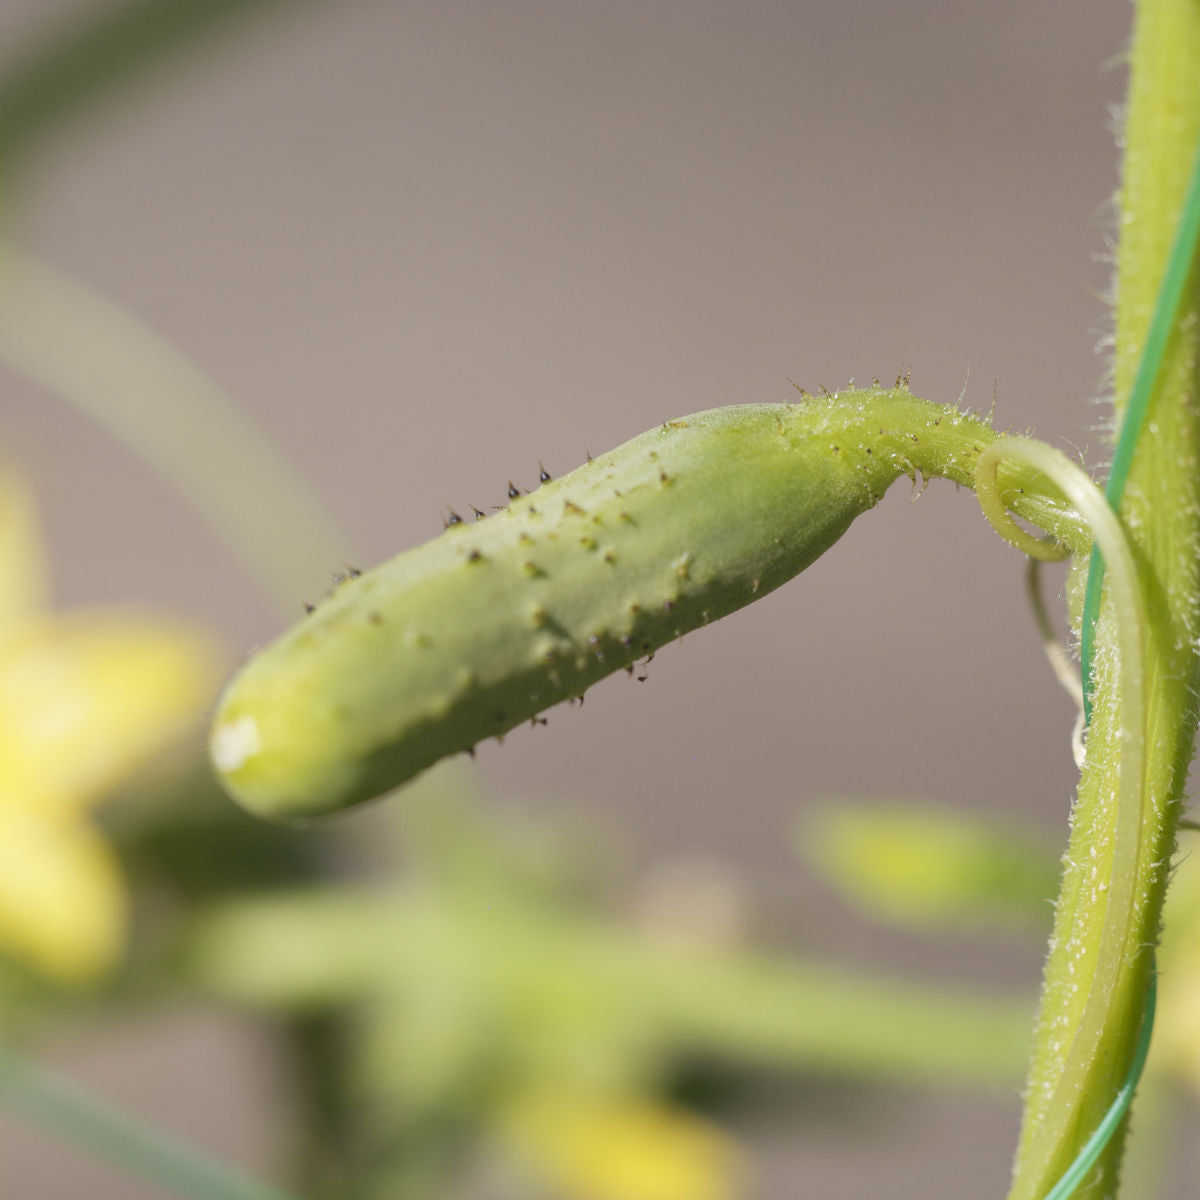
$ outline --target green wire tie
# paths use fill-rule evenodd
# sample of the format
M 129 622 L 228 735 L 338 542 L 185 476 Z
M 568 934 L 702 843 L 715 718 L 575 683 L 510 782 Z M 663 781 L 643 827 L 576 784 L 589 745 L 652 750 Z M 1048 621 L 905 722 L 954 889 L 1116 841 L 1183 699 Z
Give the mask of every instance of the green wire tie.
M 253 1179 L 144 1122 L 109 1105 L 61 1079 L 52 1076 L 9 1049 L 0 1046 L 0 1096 L 6 1107 L 35 1125 L 172 1194 L 190 1200 L 294 1200 L 289 1193 Z

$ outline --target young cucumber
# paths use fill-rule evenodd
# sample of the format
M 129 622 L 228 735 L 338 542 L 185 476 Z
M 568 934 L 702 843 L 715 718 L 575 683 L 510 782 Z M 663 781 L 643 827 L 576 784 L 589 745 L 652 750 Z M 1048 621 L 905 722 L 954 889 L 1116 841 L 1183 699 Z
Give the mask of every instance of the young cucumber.
M 669 421 L 478 521 L 453 523 L 441 537 L 342 583 L 316 610 L 247 663 L 220 700 L 211 740 L 212 759 L 227 790 L 249 810 L 283 820 L 318 816 L 369 799 L 412 778 L 440 759 L 507 731 L 679 636 L 750 603 L 804 569 L 843 534 L 855 517 L 874 506 L 898 475 L 938 475 L 970 484 L 978 452 L 998 436 L 980 419 L 916 399 L 903 387 L 848 391 L 789 404 L 732 406 Z

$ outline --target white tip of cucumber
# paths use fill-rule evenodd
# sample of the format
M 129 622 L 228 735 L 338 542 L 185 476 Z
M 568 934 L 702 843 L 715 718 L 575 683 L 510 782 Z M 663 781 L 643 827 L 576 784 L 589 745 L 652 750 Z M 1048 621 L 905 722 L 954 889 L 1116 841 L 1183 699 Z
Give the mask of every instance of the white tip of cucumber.
M 232 721 L 219 724 L 214 728 L 211 741 L 211 755 L 213 763 L 220 772 L 228 774 L 237 770 L 251 757 L 261 750 L 261 741 L 257 724 L 252 717 L 244 716 Z

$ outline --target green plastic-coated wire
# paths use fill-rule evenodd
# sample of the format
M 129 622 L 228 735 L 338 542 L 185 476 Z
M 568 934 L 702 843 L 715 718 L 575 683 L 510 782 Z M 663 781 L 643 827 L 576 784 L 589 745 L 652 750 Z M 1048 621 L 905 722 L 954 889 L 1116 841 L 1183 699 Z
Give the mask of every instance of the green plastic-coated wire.
M 1198 147 L 1182 211 L 1119 434 L 1104 494 L 1114 511 L 1118 511 L 1169 338 L 1175 326 L 1182 296 L 1200 245 L 1200 151 Z M 1156 1006 L 1156 978 L 1152 975 L 1137 1049 L 1126 1078 L 1109 1109 L 1069 1167 L 1043 1200 L 1067 1200 L 1090 1171 L 1127 1113 L 1142 1072 L 1149 1049 Z M 1081 669 L 1085 727 L 1090 723 L 1092 662 L 1095 633 L 1104 574 L 1104 559 L 1097 545 L 1092 546 L 1081 625 Z
M 7 1108 L 33 1123 L 184 1200 L 295 1200 L 288 1193 L 250 1178 L 174 1138 L 114 1108 L 38 1068 L 9 1049 L 0 1046 L 0 1097 Z

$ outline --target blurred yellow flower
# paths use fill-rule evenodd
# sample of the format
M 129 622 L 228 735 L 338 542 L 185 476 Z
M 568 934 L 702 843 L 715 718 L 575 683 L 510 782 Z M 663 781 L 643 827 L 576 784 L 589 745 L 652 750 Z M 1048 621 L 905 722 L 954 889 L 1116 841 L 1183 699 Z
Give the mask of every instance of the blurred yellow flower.
M 11 476 L 0 475 L 0 948 L 62 983 L 84 983 L 114 965 L 123 944 L 127 904 L 119 870 L 107 845 L 88 819 L 88 808 L 202 715 L 216 684 L 216 655 L 209 639 L 182 627 L 129 614 L 80 613 L 60 618 L 45 612 L 46 575 L 32 500 L 27 490 Z
M 574 1200 L 729 1200 L 742 1192 L 741 1163 L 735 1143 L 715 1127 L 688 1113 L 638 1096 L 605 1098 L 590 1094 L 575 1096 L 551 1092 L 529 1096 L 509 1106 L 503 1121 L 505 1141 L 561 1194 Z
M 1200 1092 L 1200 876 L 1186 859 L 1178 864 L 1168 889 L 1163 925 L 1162 943 L 1157 953 L 1156 964 L 1159 975 L 1157 1011 L 1149 1061 L 1150 1069 L 1173 1077 L 1195 1091 Z M 1180 849 L 1191 849 L 1185 837 Z

